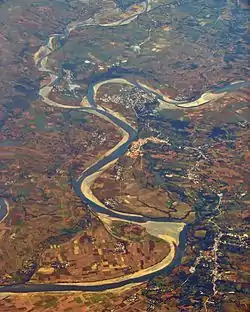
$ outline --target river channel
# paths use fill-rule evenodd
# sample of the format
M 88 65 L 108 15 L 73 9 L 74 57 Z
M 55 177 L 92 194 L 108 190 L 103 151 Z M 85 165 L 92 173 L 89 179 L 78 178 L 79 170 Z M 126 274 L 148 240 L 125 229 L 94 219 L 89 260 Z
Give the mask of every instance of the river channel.
M 250 82 L 243 81 L 239 81 L 229 84 L 225 87 L 205 92 L 195 99 L 188 101 L 177 101 L 171 99 L 152 86 L 146 84 L 139 79 L 132 76 L 128 78 L 127 72 L 121 70 L 114 72 L 114 70 L 102 74 L 96 79 L 93 78 L 88 89 L 87 97 L 83 99 L 85 106 L 71 106 L 57 103 L 49 99 L 49 95 L 53 88 L 60 78 L 57 73 L 52 72 L 47 65 L 49 56 L 55 51 L 60 48 L 58 42 L 67 39 L 74 30 L 80 27 L 88 27 L 89 23 L 78 22 L 71 22 L 66 28 L 64 34 L 52 34 L 45 45 L 39 48 L 34 57 L 35 62 L 41 72 L 47 72 L 50 76 L 50 81 L 40 89 L 39 95 L 45 103 L 51 106 L 66 109 L 73 109 L 95 115 L 106 120 L 115 125 L 118 130 L 122 133 L 122 140 L 109 151 L 83 172 L 79 178 L 74 182 L 74 189 L 76 193 L 81 199 L 83 203 L 88 204 L 92 211 L 104 222 L 108 219 L 112 222 L 112 220 L 139 224 L 145 228 L 149 234 L 165 239 L 170 245 L 170 254 L 160 263 L 155 265 L 150 268 L 131 274 L 117 278 L 95 282 L 81 283 L 72 283 L 36 284 L 30 283 L 0 287 L 0 292 L 36 292 L 59 291 L 100 291 L 117 288 L 129 284 L 142 282 L 151 279 L 159 274 L 167 274 L 172 268 L 180 263 L 185 247 L 185 236 L 187 229 L 186 225 L 176 220 L 176 236 L 172 238 L 168 231 L 170 224 L 169 218 L 163 218 L 147 217 L 142 215 L 126 213 L 113 210 L 107 207 L 94 196 L 91 190 L 91 186 L 100 174 L 127 152 L 130 144 L 137 139 L 137 131 L 127 121 L 116 116 L 115 113 L 97 105 L 96 100 L 98 90 L 103 85 L 109 83 L 127 84 L 138 88 L 154 95 L 162 105 L 171 105 L 179 109 L 196 107 L 218 99 L 222 97 L 230 91 L 249 86 Z M 143 7 L 142 11 L 138 13 L 111 23 L 97 25 L 101 27 L 114 27 L 128 24 L 142 14 L 147 14 L 150 10 L 153 1 L 148 0 L 143 3 Z M 8 214 L 7 203 L 1 199 L 0 222 L 2 222 Z M 157 231 L 158 226 L 161 230 Z

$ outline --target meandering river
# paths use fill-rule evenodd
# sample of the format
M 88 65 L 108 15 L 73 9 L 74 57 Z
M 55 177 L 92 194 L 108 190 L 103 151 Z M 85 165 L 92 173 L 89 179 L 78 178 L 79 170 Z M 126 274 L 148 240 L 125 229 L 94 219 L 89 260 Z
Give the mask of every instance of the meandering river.
M 154 277 L 155 275 L 168 272 L 176 265 L 180 262 L 185 243 L 185 235 L 187 227 L 184 223 L 178 222 L 169 222 L 168 218 L 155 218 L 148 217 L 138 214 L 133 214 L 116 211 L 107 207 L 95 197 L 91 190 L 91 186 L 99 175 L 116 161 L 121 155 L 125 154 L 129 146 L 137 137 L 137 130 L 124 119 L 118 118 L 115 113 L 96 104 L 96 99 L 98 95 L 98 90 L 105 84 L 110 83 L 127 84 L 141 89 L 156 96 L 162 106 L 167 105 L 172 105 L 179 109 L 196 107 L 218 99 L 224 96 L 227 92 L 244 87 L 250 86 L 250 81 L 240 81 L 229 84 L 225 88 L 206 92 L 200 95 L 197 99 L 190 101 L 177 101 L 171 99 L 152 86 L 143 82 L 138 78 L 130 78 L 121 70 L 118 72 L 109 71 L 100 76 L 97 81 L 94 80 L 89 86 L 87 96 L 83 100 L 84 106 L 74 106 L 66 105 L 52 101 L 49 96 L 54 86 L 57 82 L 59 78 L 58 74 L 50 70 L 47 65 L 49 56 L 56 50 L 60 48 L 59 41 L 65 41 L 76 28 L 83 27 L 88 27 L 89 23 L 79 22 L 76 21 L 69 24 L 66 28 L 64 34 L 52 34 L 49 38 L 46 44 L 40 47 L 34 56 L 34 61 L 41 72 L 48 72 L 50 79 L 49 83 L 42 87 L 39 93 L 43 101 L 50 106 L 67 109 L 73 109 L 95 115 L 106 120 L 115 125 L 122 134 L 122 138 L 120 142 L 83 172 L 74 184 L 74 188 L 77 195 L 81 198 L 83 202 L 88 204 L 91 208 L 107 227 L 114 220 L 139 224 L 145 228 L 148 233 L 163 239 L 168 242 L 170 249 L 170 253 L 160 262 L 146 269 L 130 274 L 121 277 L 93 282 L 70 283 L 36 284 L 31 283 L 1 287 L 0 292 L 34 292 L 57 291 L 101 291 L 120 287 L 132 283 L 139 283 Z M 146 14 L 151 10 L 152 0 L 146 0 L 143 4 L 140 12 L 134 14 L 132 10 L 130 16 L 107 24 L 101 23 L 96 25 L 103 27 L 116 27 L 127 24 L 134 20 L 141 14 Z M 0 223 L 8 216 L 8 206 L 6 201 L 1 198 L 0 207 Z

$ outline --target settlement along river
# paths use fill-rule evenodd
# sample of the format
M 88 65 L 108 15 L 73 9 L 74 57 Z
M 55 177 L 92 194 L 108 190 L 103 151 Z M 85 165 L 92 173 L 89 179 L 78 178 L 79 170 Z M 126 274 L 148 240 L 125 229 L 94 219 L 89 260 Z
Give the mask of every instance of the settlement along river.
M 164 95 L 157 89 L 140 81 L 139 79 L 129 79 L 121 69 L 115 73 L 111 71 L 105 73 L 96 81 L 90 84 L 88 90 L 87 97 L 83 98 L 80 106 L 73 106 L 61 104 L 50 100 L 49 96 L 53 88 L 59 80 L 59 76 L 48 68 L 48 57 L 61 46 L 61 42 L 65 42 L 72 32 L 78 28 L 96 24 L 100 27 L 115 27 L 128 24 L 142 14 L 146 14 L 150 11 L 153 0 L 147 0 L 141 3 L 140 8 L 136 13 L 129 7 L 126 17 L 110 23 L 101 23 L 92 24 L 81 22 L 71 22 L 62 34 L 52 34 L 45 45 L 41 46 L 34 56 L 34 61 L 40 71 L 47 72 L 50 78 L 48 83 L 40 89 L 39 93 L 43 101 L 50 106 L 66 109 L 74 109 L 80 112 L 84 112 L 98 116 L 115 125 L 122 134 L 121 141 L 82 173 L 74 185 L 75 192 L 81 198 L 84 203 L 87 203 L 108 229 L 113 220 L 138 224 L 145 228 L 149 234 L 167 241 L 170 247 L 170 252 L 162 261 L 148 268 L 130 274 L 115 278 L 93 282 L 69 283 L 37 284 L 29 283 L 17 285 L 5 286 L 0 288 L 0 292 L 35 292 L 58 291 L 100 291 L 117 288 L 129 284 L 142 282 L 151 278 L 160 273 L 166 273 L 179 263 L 184 249 L 186 224 L 178 222 L 169 222 L 169 218 L 152 218 L 137 214 L 133 214 L 116 211 L 106 207 L 103 203 L 98 200 L 91 191 L 91 187 L 96 179 L 110 166 L 116 162 L 121 155 L 125 154 L 129 146 L 137 137 L 137 132 L 123 117 L 118 117 L 115 113 L 96 104 L 96 99 L 98 90 L 102 85 L 111 83 L 124 84 L 137 87 L 145 92 L 155 95 L 163 107 L 171 105 L 180 108 L 190 108 L 199 106 L 223 97 L 229 91 L 244 87 L 250 84 L 249 82 L 240 81 L 230 84 L 226 87 L 212 91 L 205 92 L 198 99 L 191 101 L 179 101 L 173 100 Z M 8 205 L 5 201 L 1 201 L 0 221 L 4 220 L 8 213 Z

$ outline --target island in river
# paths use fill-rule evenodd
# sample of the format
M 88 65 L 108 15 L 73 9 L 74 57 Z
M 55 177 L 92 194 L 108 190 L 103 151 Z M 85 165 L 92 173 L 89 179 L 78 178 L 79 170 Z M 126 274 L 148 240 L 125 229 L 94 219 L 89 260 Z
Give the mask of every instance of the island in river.
M 246 62 L 248 51 L 247 14 L 232 1 L 206 6 L 205 2 L 145 1 L 126 3 L 107 1 L 92 3 L 79 1 L 69 7 L 65 4 L 36 3 L 28 6 L 28 1 L 18 7 L 12 0 L 1 5 L 1 11 L 8 12 L 6 24 L 18 30 L 13 35 L 3 28 L 5 49 L 15 53 L 13 58 L 6 58 L 12 68 L 3 79 L 5 94 L 2 98 L 1 159 L 2 172 L 1 189 L 1 231 L 1 310 L 54 310 L 85 311 L 135 310 L 180 311 L 246 310 L 248 237 L 248 145 L 249 83 Z M 77 285 L 83 290 L 90 286 L 109 285 L 109 292 L 95 293 L 75 293 Z M 19 47 L 13 43 L 18 35 L 23 37 Z M 68 294 L 55 294 L 50 291 L 67 289 Z M 14 78 L 18 70 L 23 73 L 18 80 Z M 12 60 L 18 57 L 20 63 L 18 68 Z M 46 16 L 54 17 L 45 25 Z M 230 32 L 232 25 L 238 25 L 235 31 Z M 29 71 L 37 78 L 31 81 Z M 58 16 L 64 17 L 63 24 Z

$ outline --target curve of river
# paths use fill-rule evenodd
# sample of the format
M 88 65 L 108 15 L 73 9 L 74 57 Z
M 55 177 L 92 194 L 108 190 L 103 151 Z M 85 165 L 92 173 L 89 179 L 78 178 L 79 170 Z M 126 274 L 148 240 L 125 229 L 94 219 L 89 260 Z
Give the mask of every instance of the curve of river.
M 74 185 L 75 192 L 81 198 L 83 202 L 88 204 L 91 208 L 102 221 L 108 229 L 113 220 L 139 224 L 145 228 L 148 233 L 164 240 L 167 241 L 170 247 L 170 253 L 160 262 L 150 267 L 128 275 L 101 281 L 81 283 L 68 283 L 40 284 L 29 283 L 25 284 L 6 286 L 0 287 L 0 292 L 34 292 L 57 291 L 102 291 L 108 289 L 118 288 L 131 283 L 139 283 L 154 277 L 157 274 L 169 272 L 173 267 L 179 263 L 182 255 L 185 243 L 185 235 L 187 227 L 184 223 L 170 222 L 168 218 L 163 217 L 157 218 L 146 217 L 142 215 L 126 213 L 113 210 L 108 208 L 95 197 L 91 190 L 92 185 L 99 175 L 116 161 L 121 155 L 125 154 L 129 146 L 137 137 L 137 132 L 124 118 L 119 116 L 110 110 L 104 109 L 96 104 L 96 99 L 99 88 L 103 85 L 109 83 L 125 84 L 136 87 L 156 96 L 162 106 L 167 105 L 173 105 L 177 108 L 189 108 L 199 106 L 222 97 L 229 91 L 233 91 L 250 85 L 250 81 L 239 81 L 229 84 L 223 88 L 205 92 L 201 96 L 194 100 L 190 101 L 176 101 L 164 95 L 157 89 L 140 81 L 140 79 L 128 78 L 121 69 L 119 73 L 111 71 L 104 73 L 95 80 L 89 86 L 87 96 L 82 101 L 80 106 L 71 106 L 58 103 L 51 100 L 49 96 L 53 88 L 57 83 L 59 79 L 56 73 L 47 68 L 48 57 L 61 46 L 59 42 L 66 39 L 70 36 L 71 32 L 80 27 L 86 27 L 89 25 L 97 25 L 103 27 L 112 27 L 125 25 L 136 19 L 140 15 L 149 12 L 151 8 L 152 0 L 147 0 L 142 4 L 142 8 L 140 12 L 114 22 L 103 24 L 94 24 L 79 22 L 73 22 L 69 24 L 63 34 L 54 34 L 50 36 L 46 45 L 41 46 L 34 56 L 34 60 L 40 71 L 48 72 L 51 81 L 41 88 L 39 93 L 44 102 L 50 106 L 67 109 L 74 109 L 92 114 L 104 119 L 113 124 L 121 131 L 123 135 L 121 141 L 98 160 L 83 172 Z M 1 200 L 0 223 L 7 217 L 8 213 L 7 205 L 6 201 Z
M 8 216 L 9 212 L 9 205 L 7 201 L 8 200 L 3 199 L 5 198 L 0 197 L 0 223 L 4 221 Z

